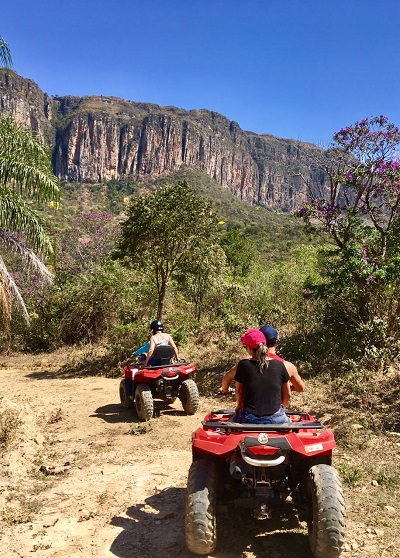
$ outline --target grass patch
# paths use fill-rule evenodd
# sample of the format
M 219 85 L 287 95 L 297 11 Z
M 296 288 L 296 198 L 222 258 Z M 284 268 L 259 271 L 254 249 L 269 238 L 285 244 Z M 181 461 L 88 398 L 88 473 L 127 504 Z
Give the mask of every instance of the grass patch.
M 58 410 L 53 411 L 48 419 L 48 424 L 53 424 L 63 419 L 63 412 L 61 408 L 56 409 Z
M 9 497 L 8 502 L 9 506 L 2 510 L 2 520 L 9 525 L 16 524 L 30 523 L 40 511 L 42 507 L 42 503 L 36 498 L 28 498 L 23 494 L 15 494 L 14 497 Z M 13 505 L 9 505 L 11 501 Z
M 0 413 L 0 447 L 5 448 L 9 443 L 15 435 L 18 429 L 21 424 L 21 421 L 18 416 L 16 412 L 9 410 Z
M 390 474 L 387 470 L 383 469 L 381 469 L 376 476 L 376 481 L 377 481 L 379 485 L 384 486 L 389 488 L 394 487 L 396 487 L 400 485 L 400 476 L 398 473 L 392 474 Z
M 344 463 L 340 463 L 337 468 L 340 475 L 345 485 L 349 487 L 355 487 L 358 483 L 363 477 L 363 469 L 358 465 L 352 465 Z
M 150 431 L 152 430 L 152 426 L 150 422 L 146 422 L 142 424 L 136 424 L 131 426 L 128 432 L 129 435 L 138 435 L 145 434 Z

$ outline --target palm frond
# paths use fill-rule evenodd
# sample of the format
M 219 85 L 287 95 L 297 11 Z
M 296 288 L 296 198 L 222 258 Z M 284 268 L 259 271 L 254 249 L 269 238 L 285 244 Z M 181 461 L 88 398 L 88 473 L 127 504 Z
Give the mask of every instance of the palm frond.
M 22 194 L 40 202 L 59 199 L 61 191 L 59 179 L 54 175 L 48 150 L 41 138 L 37 136 L 24 124 L 16 121 L 10 117 L 2 117 L 0 121 L 0 181 L 6 186 L 16 190 Z
M 29 245 L 36 251 L 51 254 L 53 251 L 52 246 L 43 228 L 38 212 L 31 207 L 16 193 L 11 191 L 0 184 L 0 224 L 3 230 L 11 231 L 26 234 Z
M 12 59 L 10 50 L 7 44 L 4 39 L 0 36 L 0 63 L 5 66 L 9 68 L 12 68 Z
M 0 229 L 0 246 L 5 251 L 17 256 L 20 258 L 29 269 L 35 272 L 44 280 L 48 283 L 52 282 L 54 278 L 53 274 L 48 269 L 32 250 L 25 245 L 24 243 L 14 237 L 6 231 Z
M 35 254 L 35 252 L 52 253 L 52 246 L 45 232 L 38 212 L 31 204 L 35 202 L 57 201 L 60 197 L 60 182 L 53 174 L 50 155 L 43 141 L 38 137 L 26 125 L 16 122 L 12 117 L 0 117 L 0 247 L 4 252 L 18 256 L 29 268 L 34 269 L 46 282 L 51 282 L 53 278 L 51 273 Z M 8 328 L 11 318 L 11 300 L 15 301 L 16 308 L 29 325 L 29 316 L 20 292 L 1 257 L 0 258 L 0 312 L 3 316 L 5 326 Z M 8 47 L 0 36 L 0 60 L 10 62 Z M 19 240 L 12 233 L 24 233 L 28 246 Z
M 0 258 L 0 275 L 2 278 L 2 280 L 7 287 L 11 296 L 15 303 L 17 309 L 27 324 L 29 325 L 30 321 L 29 315 L 26 308 L 25 304 L 19 291 L 14 281 L 10 275 L 1 257 Z M 10 315 L 8 319 L 8 324 L 10 323 L 11 313 L 11 305 L 10 308 Z M 8 316 L 3 315 L 3 319 Z
M 38 202 L 44 202 L 54 200 L 58 200 L 60 196 L 60 191 L 58 179 L 54 175 L 49 173 L 47 169 L 41 169 L 34 165 L 31 165 L 22 161 L 12 161 L 8 162 L 4 159 L 0 160 L 0 181 L 4 184 L 12 187 L 19 192 Z

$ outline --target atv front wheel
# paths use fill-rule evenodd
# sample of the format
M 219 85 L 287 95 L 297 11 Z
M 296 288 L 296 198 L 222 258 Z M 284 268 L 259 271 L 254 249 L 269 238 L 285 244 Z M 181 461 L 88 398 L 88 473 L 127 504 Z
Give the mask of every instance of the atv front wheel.
M 183 382 L 180 389 L 179 395 L 183 408 L 188 415 L 193 415 L 197 411 L 199 404 L 199 394 L 198 389 L 196 384 L 193 380 L 189 379 Z
M 120 383 L 119 390 L 120 399 L 121 405 L 124 409 L 128 410 L 133 408 L 133 401 L 129 396 L 127 393 L 126 388 L 126 384 L 125 379 L 122 379 Z
M 308 515 L 308 534 L 310 547 L 315 558 L 338 558 L 341 553 L 344 542 L 345 534 L 345 509 L 343 492 L 340 480 L 337 471 L 329 465 L 323 464 L 319 464 L 310 468 L 307 480 L 307 493 L 311 508 Z
M 135 391 L 135 405 L 136 411 L 138 418 L 144 421 L 149 421 L 153 417 L 154 409 L 154 404 L 153 399 L 150 388 L 147 384 L 139 384 Z
M 216 503 L 217 481 L 217 468 L 215 463 L 209 459 L 200 459 L 193 462 L 189 470 L 186 497 L 185 526 L 185 531 L 186 543 L 188 550 L 196 554 L 204 555 L 212 552 L 215 548 L 217 540 L 216 535 Z

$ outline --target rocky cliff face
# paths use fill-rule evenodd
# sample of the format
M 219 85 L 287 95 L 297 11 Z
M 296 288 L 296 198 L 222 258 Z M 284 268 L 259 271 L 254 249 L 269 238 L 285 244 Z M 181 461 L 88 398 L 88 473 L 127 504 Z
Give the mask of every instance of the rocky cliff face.
M 45 93 L 31 80 L 22 78 L 12 71 L 0 67 L 0 114 L 13 116 L 17 120 L 25 123 L 44 138 L 50 144 L 54 139 L 54 132 L 52 124 L 53 113 L 52 109 L 53 105 L 52 99 Z
M 311 186 L 320 187 L 324 177 L 311 175 L 307 163 L 311 153 L 320 149 L 313 145 L 244 131 L 238 125 L 219 114 L 205 110 L 186 111 L 176 108 L 127 101 L 119 98 L 91 96 L 80 98 L 66 96 L 52 99 L 30 80 L 22 78 L 13 72 L 2 69 L 0 73 L 0 108 L 2 114 L 10 114 L 29 125 L 48 141 L 53 151 L 53 163 L 55 174 L 68 181 L 95 182 L 125 176 L 155 176 L 166 175 L 190 167 L 201 170 L 242 199 L 254 204 L 262 204 L 288 211 L 299 205 L 306 195 L 304 181 L 298 175 L 311 179 Z

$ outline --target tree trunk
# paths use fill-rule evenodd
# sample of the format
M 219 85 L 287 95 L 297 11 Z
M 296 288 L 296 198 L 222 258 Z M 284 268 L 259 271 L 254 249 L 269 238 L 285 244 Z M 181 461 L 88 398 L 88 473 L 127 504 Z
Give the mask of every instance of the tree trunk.
M 157 319 L 162 320 L 163 316 L 164 305 L 166 292 L 166 287 L 167 285 L 165 280 L 162 280 L 160 287 L 158 291 L 158 302 L 157 315 Z

